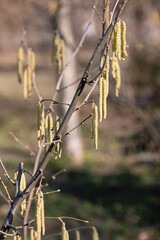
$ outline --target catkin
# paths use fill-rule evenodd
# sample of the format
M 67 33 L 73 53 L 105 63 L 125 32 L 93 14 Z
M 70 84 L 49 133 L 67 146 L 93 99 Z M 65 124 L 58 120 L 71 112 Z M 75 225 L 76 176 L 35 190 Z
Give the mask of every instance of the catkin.
M 103 86 L 102 88 L 103 77 L 100 77 L 99 82 L 99 113 L 100 123 L 102 120 L 102 96 Z M 92 137 L 93 139 L 93 134 Z
M 95 104 L 94 102 L 92 105 L 92 115 L 93 113 L 92 120 L 92 125 L 91 123 L 92 127 L 92 134 L 94 141 L 94 145 L 95 149 L 98 149 L 98 109 L 96 105 Z
M 125 60 L 126 55 L 127 57 L 126 44 L 126 23 L 123 21 L 121 21 L 121 46 L 122 60 Z
M 55 159 L 57 159 L 59 155 L 60 147 L 60 142 L 57 142 L 55 149 L 56 153 Z M 59 119 L 58 119 L 55 126 L 55 136 L 56 134 L 59 129 L 60 124 Z
M 26 187 L 26 180 L 25 175 L 26 174 L 22 173 L 20 183 L 20 192 L 24 192 L 23 191 Z M 26 212 L 26 199 L 24 199 L 21 205 L 21 214 L 22 216 L 25 210 Z
M 108 3 L 106 0 L 104 1 L 105 15 L 105 21 L 106 27 L 105 28 L 107 29 L 109 25 L 110 18 L 109 5 L 109 0 Z M 106 4 L 107 3 L 107 6 Z
M 40 139 L 41 141 L 40 137 L 40 133 L 41 119 L 42 104 L 39 100 L 38 105 L 38 111 L 37 126 L 37 135 L 38 147 L 40 147 Z
M 69 235 L 66 229 L 65 224 L 66 223 L 62 222 L 61 232 L 62 236 L 62 240 L 69 240 Z
M 76 233 L 76 240 L 80 240 L 80 232 L 78 231 L 74 232 Z
M 37 188 L 36 195 L 36 213 L 35 220 L 37 235 L 36 239 L 39 240 L 41 239 L 41 195 L 40 190 L 41 192 L 40 188 Z
M 96 105 L 95 104 L 94 115 L 94 145 L 97 150 L 98 148 L 98 109 Z
M 14 175 L 14 176 L 13 180 L 16 181 L 17 180 L 18 172 L 17 170 Z
M 29 61 L 31 68 L 33 74 L 35 71 L 35 54 L 32 50 L 30 53 L 30 59 Z
M 118 60 L 114 55 L 113 53 L 112 62 L 112 75 L 115 81 L 115 94 L 117 98 L 119 95 L 119 91 L 121 84 L 121 76 L 120 67 L 118 61 Z
M 28 96 L 31 96 L 32 84 L 32 71 L 30 65 L 28 65 L 27 68 L 27 86 Z
M 23 78 L 23 67 L 24 53 L 23 48 L 20 46 L 18 49 L 18 54 L 17 65 L 18 79 L 19 83 L 21 83 Z
M 94 108 L 95 104 L 93 102 L 92 104 L 92 110 L 91 123 L 91 139 L 94 139 Z
M 65 55 L 64 48 L 65 50 L 64 45 L 64 41 L 65 40 L 61 39 L 60 44 L 60 49 L 61 63 L 61 67 L 63 71 L 65 64 Z
M 106 103 L 106 94 L 107 90 L 105 89 L 107 89 L 106 84 L 107 84 L 105 79 L 103 77 L 102 84 L 102 100 L 103 98 L 102 105 L 102 114 L 104 119 L 106 119 L 107 113 L 107 111 L 106 106 L 107 108 Z
M 30 240 L 35 240 L 35 233 L 33 228 L 31 228 L 30 233 Z
M 92 234 L 92 240 L 99 240 L 99 236 L 96 228 L 94 227 L 92 227 L 92 231 L 93 229 Z
M 116 23 L 115 30 L 115 53 L 119 60 L 121 60 L 121 21 L 120 20 Z
M 25 68 L 24 71 L 23 84 L 23 89 L 24 99 L 27 100 L 28 96 L 28 81 L 27 72 L 27 68 Z
M 44 207 L 44 196 L 42 191 L 40 191 L 41 203 L 41 219 L 42 233 L 43 237 L 45 234 L 45 222 Z
M 17 235 L 17 240 L 21 240 L 21 236 L 19 235 Z
M 50 112 L 48 116 L 48 136 L 49 142 L 52 142 L 53 136 L 52 130 L 53 126 L 53 118 L 51 112 Z
M 62 240 L 66 240 L 66 232 L 65 223 L 63 221 L 61 229 L 62 239 Z
M 115 53 L 116 58 L 117 56 L 120 61 L 121 59 L 121 21 L 119 20 L 116 24 L 113 32 L 112 39 L 112 51 L 114 55 Z
M 48 121 L 49 117 L 48 114 L 45 118 L 45 143 L 48 143 L 49 139 L 49 130 Z M 47 151 L 48 147 L 49 146 L 45 146 L 45 151 Z
M 45 117 L 43 104 L 40 102 L 38 104 L 38 119 L 37 123 L 38 127 L 37 125 L 38 130 L 37 134 L 38 146 L 39 148 L 40 146 L 41 141 L 44 142 L 45 130 Z
M 53 38 L 52 47 L 52 54 L 51 59 L 52 57 L 52 61 L 56 66 L 58 62 L 58 60 L 59 58 L 57 49 L 58 47 L 58 34 L 56 33 Z

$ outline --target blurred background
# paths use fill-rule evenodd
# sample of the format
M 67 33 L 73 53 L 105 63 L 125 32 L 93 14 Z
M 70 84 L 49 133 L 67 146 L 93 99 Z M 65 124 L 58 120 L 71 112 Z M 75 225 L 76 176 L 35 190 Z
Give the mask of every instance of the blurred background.
M 90 121 L 85 122 L 76 134 L 79 153 L 75 154 L 76 146 L 70 143 L 71 149 L 67 149 L 62 155 L 62 159 L 51 160 L 45 173 L 46 181 L 50 181 L 51 176 L 63 169 L 67 170 L 50 182 L 49 187 L 44 188 L 44 193 L 61 188 L 61 192 L 45 196 L 45 203 L 46 217 L 70 216 L 89 220 L 89 225 L 97 227 L 101 240 L 125 240 L 129 239 L 148 240 L 160 240 L 160 223 L 159 219 L 160 207 L 160 112 L 159 104 L 160 96 L 160 2 L 155 0 L 128 1 L 121 18 L 127 23 L 127 34 L 128 56 L 125 61 L 120 63 L 121 67 L 122 84 L 119 98 L 115 98 L 113 81 L 110 75 L 110 91 L 108 101 L 108 115 L 106 120 L 99 124 L 99 149 L 95 151 L 90 135 Z M 51 61 L 52 40 L 57 27 L 66 41 L 66 45 L 70 50 L 70 54 L 75 50 L 91 16 L 93 1 L 89 0 L 84 1 L 76 0 L 57 1 L 51 0 L 28 0 L 22 1 L 0 0 L 0 112 L 0 156 L 9 173 L 13 177 L 19 162 L 23 161 L 26 169 L 31 172 L 34 162 L 34 156 L 30 156 L 30 153 L 13 139 L 9 132 L 13 132 L 23 143 L 31 147 L 33 151 L 37 152 L 37 107 L 38 99 L 34 92 L 26 102 L 23 98 L 23 85 L 18 83 L 17 76 L 17 50 L 22 39 L 23 31 L 27 32 L 26 38 L 28 46 L 32 48 L 36 55 L 36 76 L 38 89 L 42 97 L 51 98 L 55 90 L 55 85 L 58 77 L 56 68 Z M 73 81 L 82 76 L 85 67 L 101 35 L 101 24 L 97 15 L 95 14 L 84 43 L 74 61 L 75 79 L 70 79 Z M 54 219 L 46 219 L 47 234 L 60 232 L 60 223 Z M 8 210 L 8 204 L 0 197 L 0 224 L 1 226 Z M 65 220 L 67 229 L 86 226 L 86 224 L 67 219 Z M 82 108 L 77 121 L 80 122 L 92 110 L 88 105 Z M 83 239 L 92 239 L 92 232 L 90 228 L 79 230 Z M 3 178 L 12 196 L 14 195 L 14 188 Z M 98 101 L 98 87 L 90 98 Z M 102 13 L 102 2 L 99 0 L 97 9 Z M 20 224 L 19 216 L 14 219 L 14 224 Z M 70 232 L 70 238 L 75 240 L 75 232 Z M 45 239 L 61 239 L 56 235 Z M 66 36 L 63 28 L 69 29 Z M 115 3 L 111 1 L 111 6 Z M 68 10 L 63 12 L 63 8 Z M 89 88 L 87 86 L 86 95 Z M 30 219 L 35 217 L 30 215 Z

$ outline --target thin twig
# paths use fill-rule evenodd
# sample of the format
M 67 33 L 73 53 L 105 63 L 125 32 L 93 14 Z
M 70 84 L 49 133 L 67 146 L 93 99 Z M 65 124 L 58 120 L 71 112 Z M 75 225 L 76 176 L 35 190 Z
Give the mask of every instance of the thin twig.
M 120 0 L 116 0 L 116 2 L 113 9 L 111 13 L 110 20 L 110 24 L 112 22 L 115 11 Z
M 36 155 L 34 151 L 27 145 L 23 143 L 23 142 L 19 140 L 17 136 L 16 137 L 14 133 L 10 131 L 10 132 L 7 133 L 12 136 L 17 143 L 18 143 L 30 152 L 30 155 L 34 155 L 35 156 Z
M 1 232 L 4 236 L 5 238 L 5 236 L 12 237 L 16 236 L 18 234 L 16 233 L 10 234 L 0 230 L 0 234 Z
M 65 133 L 65 136 L 64 134 L 63 138 L 67 136 L 68 135 L 70 135 L 70 133 L 80 126 L 84 124 L 84 122 L 88 120 L 90 117 L 91 119 L 92 114 L 91 114 L 87 117 L 76 126 L 69 131 L 70 132 Z
M 59 217 L 45 217 L 45 219 L 58 219 L 56 218 L 63 219 L 69 219 L 79 221 L 85 223 L 89 223 L 89 221 L 87 220 L 80 219 L 72 217 L 65 216 L 61 216 Z
M 14 185 L 15 185 L 15 181 L 11 179 L 11 178 L 8 173 L 1 159 L 0 160 L 0 165 L 1 165 L 4 172 L 4 176 L 6 176 L 10 182 Z
M 6 192 L 8 199 L 10 202 L 10 203 L 14 201 L 12 200 L 8 191 L 7 187 L 3 181 L 1 177 L 0 176 L 0 181 L 2 184 L 4 188 L 4 189 Z
M 10 201 L 8 199 L 3 193 L 0 189 L 0 194 L 1 198 L 3 198 L 10 206 Z
M 93 8 L 95 11 L 101 23 L 103 24 L 103 20 L 101 16 L 96 7 L 97 6 L 93 6 Z

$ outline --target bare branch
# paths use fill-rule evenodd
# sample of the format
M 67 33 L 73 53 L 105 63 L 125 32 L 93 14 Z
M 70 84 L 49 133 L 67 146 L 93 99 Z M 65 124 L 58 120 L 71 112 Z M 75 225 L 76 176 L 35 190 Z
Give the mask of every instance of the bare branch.
M 35 152 L 27 145 L 23 143 L 23 142 L 18 139 L 18 137 L 16 137 L 14 133 L 10 131 L 10 132 L 7 133 L 12 136 L 17 143 L 18 143 L 30 152 L 30 155 L 34 155 L 35 157 Z
M 10 203 L 14 201 L 12 200 L 8 191 L 7 187 L 3 181 L 1 177 L 0 176 L 0 181 L 2 184 L 4 188 L 4 189 L 6 192 L 8 199 L 10 202 Z
M 6 176 L 10 182 L 14 185 L 15 185 L 15 181 L 11 179 L 11 178 L 8 173 L 1 159 L 0 160 L 0 165 L 1 165 L 4 172 L 4 176 Z

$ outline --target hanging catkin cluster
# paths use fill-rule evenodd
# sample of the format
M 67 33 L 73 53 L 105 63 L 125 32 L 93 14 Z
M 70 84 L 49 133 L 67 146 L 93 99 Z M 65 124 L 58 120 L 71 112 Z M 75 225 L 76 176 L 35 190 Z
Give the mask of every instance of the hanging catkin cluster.
M 17 62 L 18 68 L 18 81 L 21 83 L 23 79 L 23 89 L 24 99 L 27 99 L 29 95 L 30 96 L 31 96 L 31 92 L 33 84 L 33 79 L 35 76 L 35 55 L 32 49 L 28 49 L 27 52 L 27 63 L 25 68 L 23 67 L 24 63 L 24 51 L 22 46 L 21 45 L 18 49 L 18 58 Z
M 64 69 L 65 63 L 65 53 L 64 40 L 60 38 L 58 33 L 57 32 L 54 36 L 52 46 L 52 61 L 58 68 L 58 73 L 60 74 L 63 69 Z
M 66 223 L 62 222 L 61 232 L 62 236 L 62 240 L 69 240 L 69 235 L 67 230 L 66 229 L 65 224 Z
M 121 85 L 121 77 L 120 68 L 119 64 L 118 59 L 121 60 L 125 60 L 126 55 L 127 57 L 126 46 L 126 25 L 124 21 L 120 20 L 116 23 L 112 38 L 112 75 L 115 81 L 115 93 L 118 98 L 119 94 L 119 90 Z
M 98 107 L 94 104 L 96 103 L 92 103 L 92 110 L 91 125 L 91 138 L 94 139 L 94 145 L 95 149 L 98 149 Z
M 102 118 L 106 119 L 107 115 L 107 99 L 109 91 L 109 54 L 107 54 L 105 67 L 104 68 L 102 75 L 99 80 L 99 107 L 100 123 L 102 120 Z M 104 57 L 105 59 L 105 56 Z
M 32 234 L 35 235 L 35 239 L 38 240 L 42 239 L 41 238 L 41 234 L 44 235 L 45 235 L 45 225 L 44 208 L 44 198 L 43 193 L 40 188 L 41 187 L 37 188 L 36 193 L 36 206 L 35 223 L 35 229 L 36 229 L 35 233 Z

